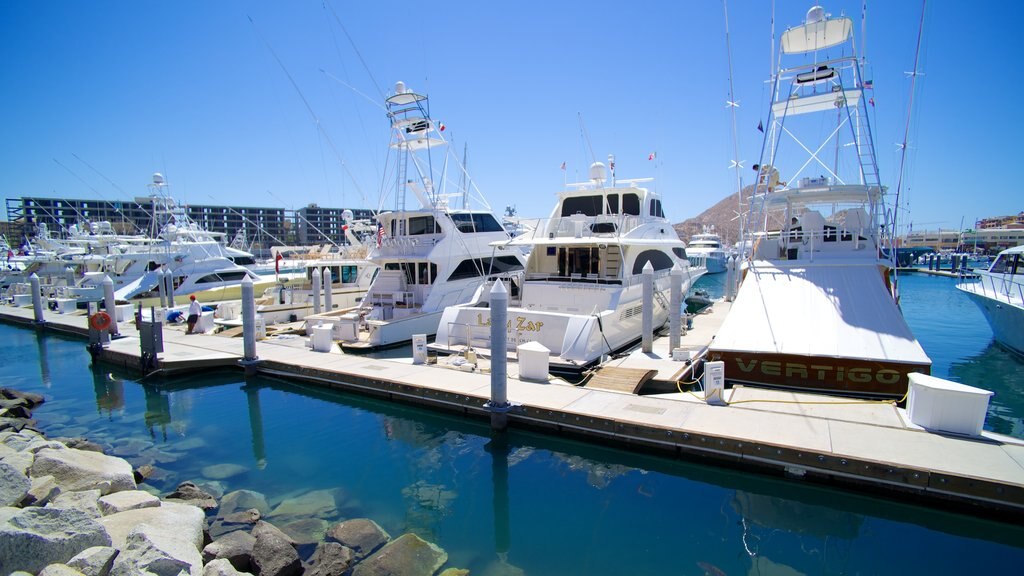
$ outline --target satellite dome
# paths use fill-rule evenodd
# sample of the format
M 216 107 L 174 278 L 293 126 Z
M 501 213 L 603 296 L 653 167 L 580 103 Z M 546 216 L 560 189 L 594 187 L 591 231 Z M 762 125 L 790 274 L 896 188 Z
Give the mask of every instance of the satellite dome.
M 806 24 L 810 24 L 824 21 L 826 17 L 825 11 L 823 7 L 819 5 L 810 8 L 807 13 L 806 18 Z
M 157 172 L 158 173 L 154 173 L 152 179 L 154 184 L 159 185 L 161 185 L 165 183 L 165 179 L 161 173 Z
M 607 179 L 606 166 L 604 163 L 598 161 L 591 164 L 589 170 L 589 176 L 592 181 L 598 182 L 602 182 Z
M 342 219 L 346 222 L 350 222 L 353 218 L 354 216 L 352 210 L 348 209 L 344 209 L 342 213 Z
M 402 81 L 397 81 L 395 85 L 395 93 L 398 94 L 404 94 L 406 91 L 406 86 L 404 82 Z

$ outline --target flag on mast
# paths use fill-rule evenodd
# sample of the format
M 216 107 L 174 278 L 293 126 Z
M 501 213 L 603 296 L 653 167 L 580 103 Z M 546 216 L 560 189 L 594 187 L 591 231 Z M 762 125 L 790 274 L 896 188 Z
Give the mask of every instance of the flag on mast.
M 656 159 L 657 153 L 655 152 L 653 152 L 649 154 L 648 159 L 649 161 L 652 160 Z

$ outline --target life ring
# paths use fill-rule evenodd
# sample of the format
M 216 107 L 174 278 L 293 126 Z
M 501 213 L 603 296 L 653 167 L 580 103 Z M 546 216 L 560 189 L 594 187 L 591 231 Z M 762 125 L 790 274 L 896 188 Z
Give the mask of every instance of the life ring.
M 112 323 L 111 315 L 101 311 L 94 314 L 89 318 L 89 324 L 91 328 L 100 331 L 104 331 L 109 329 Z

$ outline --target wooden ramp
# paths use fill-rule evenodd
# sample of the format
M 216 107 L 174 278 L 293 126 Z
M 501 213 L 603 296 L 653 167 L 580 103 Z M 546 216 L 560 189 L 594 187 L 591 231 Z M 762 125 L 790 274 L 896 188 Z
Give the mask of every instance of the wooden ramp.
M 606 366 L 599 369 L 585 385 L 586 388 L 593 388 L 636 394 L 644 384 L 656 375 L 658 371 L 654 369 L 636 368 L 626 368 L 610 366 Z

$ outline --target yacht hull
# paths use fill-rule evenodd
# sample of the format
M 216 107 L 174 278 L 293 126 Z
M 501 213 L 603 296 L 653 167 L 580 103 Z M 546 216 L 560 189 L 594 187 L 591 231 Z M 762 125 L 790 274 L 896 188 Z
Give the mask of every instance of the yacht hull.
M 961 288 L 981 310 L 992 329 L 994 338 L 998 343 L 1020 355 L 1024 355 L 1024 307 L 1008 303 Z

